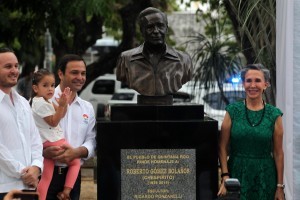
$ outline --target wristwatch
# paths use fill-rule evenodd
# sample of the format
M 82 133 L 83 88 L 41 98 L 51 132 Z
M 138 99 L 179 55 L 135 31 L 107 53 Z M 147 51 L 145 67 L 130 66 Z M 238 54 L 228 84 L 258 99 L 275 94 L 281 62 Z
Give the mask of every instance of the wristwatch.
M 280 188 L 284 189 L 285 188 L 285 184 L 277 184 L 277 187 Z

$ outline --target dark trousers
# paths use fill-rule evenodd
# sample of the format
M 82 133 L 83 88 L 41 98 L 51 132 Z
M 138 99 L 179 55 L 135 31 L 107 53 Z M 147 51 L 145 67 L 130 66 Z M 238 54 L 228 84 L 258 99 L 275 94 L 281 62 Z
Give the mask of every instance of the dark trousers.
M 47 195 L 47 200 L 57 200 L 57 195 L 58 193 L 63 191 L 68 167 L 59 167 L 55 166 L 51 183 L 50 184 Z M 76 181 L 72 190 L 71 191 L 70 196 L 72 200 L 79 200 L 80 198 L 81 180 L 81 172 L 80 170 Z

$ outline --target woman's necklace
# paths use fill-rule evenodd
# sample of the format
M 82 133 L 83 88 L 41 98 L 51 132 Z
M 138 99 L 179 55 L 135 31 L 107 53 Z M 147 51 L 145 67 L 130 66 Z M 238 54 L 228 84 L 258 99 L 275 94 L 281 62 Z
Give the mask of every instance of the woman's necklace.
M 263 107 L 263 112 L 261 117 L 259 121 L 258 120 L 258 124 L 257 122 L 256 124 L 250 121 L 248 114 L 247 102 L 245 98 L 245 108 L 246 118 L 248 122 L 250 125 L 250 126 L 255 127 L 261 124 L 262 121 L 264 117 L 265 111 L 265 105 L 264 100 L 262 100 L 264 108 Z

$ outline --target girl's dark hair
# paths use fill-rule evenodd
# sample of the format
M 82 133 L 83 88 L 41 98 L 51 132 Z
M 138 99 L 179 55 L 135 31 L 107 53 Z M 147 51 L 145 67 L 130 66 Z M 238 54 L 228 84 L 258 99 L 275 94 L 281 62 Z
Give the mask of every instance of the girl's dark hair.
M 32 86 L 34 85 L 38 85 L 38 84 L 42 79 L 44 77 L 49 75 L 53 75 L 54 77 L 54 74 L 48 70 L 43 68 L 44 69 L 39 69 L 39 70 L 33 73 L 32 82 Z M 31 97 L 29 101 L 30 105 L 32 105 L 32 100 L 36 95 L 36 94 L 32 88 L 32 90 Z

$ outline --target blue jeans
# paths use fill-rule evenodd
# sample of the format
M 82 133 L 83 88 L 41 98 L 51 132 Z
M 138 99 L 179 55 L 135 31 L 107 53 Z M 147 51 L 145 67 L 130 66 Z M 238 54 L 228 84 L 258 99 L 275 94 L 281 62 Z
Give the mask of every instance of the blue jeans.
M 45 199 L 50 200 L 57 200 L 57 195 L 58 193 L 63 191 L 66 177 L 67 172 L 68 168 L 63 168 L 55 167 L 54 170 L 52 179 L 50 185 L 48 189 L 47 198 Z M 72 200 L 79 200 L 80 198 L 81 180 L 81 172 L 80 170 L 76 181 L 72 190 L 71 191 L 70 196 Z

